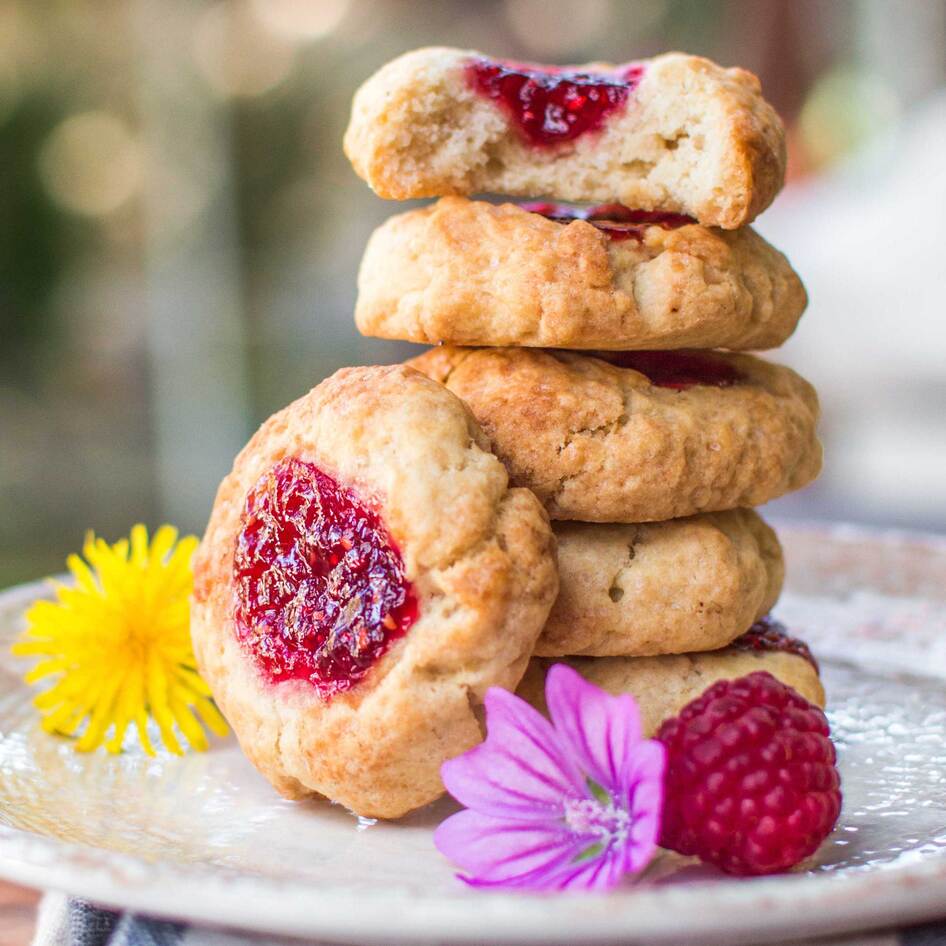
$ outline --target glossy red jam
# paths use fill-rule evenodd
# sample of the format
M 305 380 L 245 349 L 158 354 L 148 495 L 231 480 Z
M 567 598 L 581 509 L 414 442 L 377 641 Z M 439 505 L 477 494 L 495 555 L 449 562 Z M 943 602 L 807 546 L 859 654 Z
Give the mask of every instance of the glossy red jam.
M 291 457 L 278 462 L 256 485 L 247 498 L 236 543 L 233 568 L 236 593 L 236 634 L 272 683 L 292 679 L 309 681 L 324 698 L 354 687 L 396 640 L 404 636 L 417 617 L 419 604 L 405 575 L 403 561 L 377 513 L 316 466 Z
M 818 671 L 818 665 L 809 648 L 804 642 L 790 635 L 781 623 L 768 617 L 764 617 L 758 621 L 744 634 L 735 640 L 730 646 L 742 650 L 761 652 L 776 651 L 790 653 L 805 659 Z
M 744 381 L 742 374 L 729 362 L 711 353 L 681 350 L 677 351 L 650 351 L 598 352 L 595 356 L 619 367 L 632 369 L 643 374 L 656 386 L 680 390 L 698 386 L 730 387 Z
M 585 208 L 570 204 L 545 202 L 527 202 L 519 205 L 526 211 L 539 214 L 557 222 L 566 223 L 576 220 L 587 221 L 606 233 L 614 241 L 630 239 L 641 242 L 647 227 L 659 226 L 665 229 L 674 229 L 697 222 L 692 218 L 683 214 L 626 208 L 623 204 L 614 203 Z
M 586 133 L 599 129 L 608 117 L 624 107 L 631 93 L 641 80 L 645 67 L 631 63 L 612 73 L 589 73 L 523 64 L 505 63 L 483 58 L 473 60 L 467 68 L 470 83 L 479 93 L 497 102 L 513 120 L 525 138 L 535 146 L 548 146 L 573 140 Z

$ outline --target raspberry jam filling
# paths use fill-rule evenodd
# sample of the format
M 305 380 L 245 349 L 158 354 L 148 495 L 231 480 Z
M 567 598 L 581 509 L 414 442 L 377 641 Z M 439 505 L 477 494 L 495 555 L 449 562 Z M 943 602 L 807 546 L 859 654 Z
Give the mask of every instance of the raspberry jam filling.
M 523 210 L 541 215 L 556 222 L 567 223 L 577 220 L 582 220 L 590 223 L 607 234 L 610 239 L 617 241 L 629 239 L 642 242 L 647 227 L 659 226 L 665 229 L 674 229 L 697 222 L 691 217 L 676 213 L 630 209 L 619 203 L 614 203 L 585 208 L 570 204 L 545 202 L 527 202 L 519 205 Z
M 264 475 L 248 495 L 236 543 L 233 568 L 236 597 L 236 634 L 272 683 L 292 679 L 309 681 L 325 699 L 355 686 L 398 638 L 403 637 L 418 616 L 418 602 L 405 576 L 403 561 L 377 513 L 315 465 L 293 458 L 283 459 Z
M 769 617 L 763 617 L 758 621 L 744 634 L 735 640 L 730 646 L 741 650 L 761 652 L 779 651 L 789 653 L 804 658 L 818 671 L 818 665 L 807 644 L 789 634 L 785 626 Z
M 476 91 L 500 104 L 530 143 L 537 146 L 548 146 L 573 140 L 586 133 L 599 129 L 610 115 L 624 107 L 631 93 L 641 81 L 645 68 L 637 63 L 621 67 L 613 73 L 590 73 L 529 65 L 499 62 L 481 57 L 470 62 L 467 68 L 469 81 Z
M 653 385 L 678 390 L 684 390 L 696 386 L 726 387 L 736 385 L 743 381 L 743 375 L 730 363 L 709 353 L 686 351 L 628 351 L 624 352 L 596 352 L 595 356 L 619 367 L 632 369 L 645 375 Z

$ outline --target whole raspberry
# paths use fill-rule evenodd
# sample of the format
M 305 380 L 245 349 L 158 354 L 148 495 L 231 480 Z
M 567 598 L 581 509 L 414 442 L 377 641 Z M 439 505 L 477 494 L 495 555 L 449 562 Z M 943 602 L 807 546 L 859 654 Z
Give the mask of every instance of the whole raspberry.
M 664 815 L 660 845 L 711 863 L 732 874 L 766 874 L 785 870 L 813 854 L 832 829 L 841 810 L 840 780 L 827 720 L 821 710 L 766 672 L 756 672 L 738 679 L 717 682 L 661 726 L 658 737 L 667 748 Z

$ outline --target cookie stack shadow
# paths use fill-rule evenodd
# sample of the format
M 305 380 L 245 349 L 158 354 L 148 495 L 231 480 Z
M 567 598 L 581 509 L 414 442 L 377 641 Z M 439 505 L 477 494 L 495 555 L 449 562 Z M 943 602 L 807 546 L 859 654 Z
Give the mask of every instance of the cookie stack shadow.
M 746 352 L 776 348 L 792 334 L 808 300 L 788 260 L 748 226 L 784 183 L 783 129 L 751 76 L 691 57 L 659 57 L 642 69 L 630 94 L 656 123 L 678 105 L 680 82 L 704 113 L 725 115 L 733 126 L 718 146 L 692 146 L 698 133 L 689 125 L 659 157 L 614 163 L 606 152 L 622 146 L 610 124 L 595 137 L 537 144 L 531 128 L 488 87 L 485 104 L 470 90 L 469 69 L 457 79 L 445 64 L 457 50 L 421 50 L 386 67 L 358 93 L 345 147 L 355 167 L 382 197 L 439 197 L 433 204 L 392 217 L 371 236 L 361 268 L 355 321 L 364 335 L 437 345 L 408 364 L 453 391 L 469 406 L 515 485 L 530 488 L 547 509 L 557 538 L 561 589 L 519 691 L 540 706 L 546 666 L 564 659 L 607 690 L 636 693 L 648 732 L 716 680 L 766 668 L 818 705 L 825 699 L 811 654 L 767 616 L 781 593 L 785 567 L 777 536 L 753 508 L 809 484 L 819 472 L 818 403 L 814 389 L 794 371 Z M 469 199 L 497 182 L 528 204 Z M 496 130 L 481 133 L 480 105 L 497 113 Z M 567 188 L 554 148 L 571 161 Z M 559 87 L 520 69 L 542 91 Z M 448 160 L 464 168 L 452 176 L 442 169 Z

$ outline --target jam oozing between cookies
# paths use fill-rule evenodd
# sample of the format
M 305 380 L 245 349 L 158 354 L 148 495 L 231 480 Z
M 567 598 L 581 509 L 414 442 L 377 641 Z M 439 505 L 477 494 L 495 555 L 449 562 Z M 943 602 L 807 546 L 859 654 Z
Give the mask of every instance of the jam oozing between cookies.
M 643 374 L 656 386 L 678 390 L 683 390 L 696 386 L 730 387 L 741 383 L 744 379 L 742 375 L 731 363 L 709 353 L 689 351 L 628 351 L 624 352 L 598 352 L 596 356 L 619 367 L 632 369 Z
M 236 601 L 236 634 L 272 683 L 292 679 L 309 681 L 325 699 L 355 686 L 396 640 L 403 637 L 418 616 L 418 602 L 404 572 L 404 563 L 377 513 L 315 465 L 287 457 L 262 477 L 247 498 L 236 543 L 233 567 Z
M 783 624 L 767 616 L 760 619 L 744 634 L 735 640 L 730 646 L 739 650 L 761 652 L 777 651 L 793 654 L 806 660 L 818 671 L 818 665 L 807 644 L 789 634 Z
M 469 81 L 476 91 L 500 104 L 529 142 L 537 146 L 548 146 L 573 140 L 586 133 L 600 128 L 609 115 L 624 107 L 631 93 L 641 81 L 645 68 L 639 64 L 630 64 L 619 68 L 613 73 L 591 73 L 530 65 L 500 62 L 480 57 L 470 62 L 467 68 Z
M 564 223 L 580 220 L 588 222 L 606 233 L 611 240 L 618 241 L 630 239 L 641 243 L 648 227 L 659 226 L 665 229 L 675 229 L 696 222 L 693 218 L 683 214 L 632 209 L 618 203 L 606 204 L 587 208 L 565 203 L 537 202 L 520 203 L 520 207 L 528 212 L 539 214 L 553 221 Z

